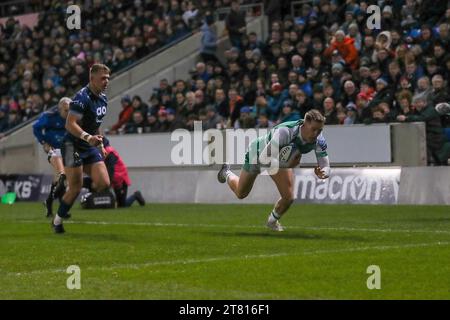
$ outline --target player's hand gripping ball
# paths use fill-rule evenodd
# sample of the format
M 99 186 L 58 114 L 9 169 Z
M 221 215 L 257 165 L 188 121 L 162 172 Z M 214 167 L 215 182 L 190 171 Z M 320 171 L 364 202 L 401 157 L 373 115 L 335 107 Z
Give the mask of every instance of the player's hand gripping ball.
M 327 179 L 328 177 L 328 176 L 323 169 L 318 166 L 314 168 L 314 172 L 318 178 L 323 179 Z

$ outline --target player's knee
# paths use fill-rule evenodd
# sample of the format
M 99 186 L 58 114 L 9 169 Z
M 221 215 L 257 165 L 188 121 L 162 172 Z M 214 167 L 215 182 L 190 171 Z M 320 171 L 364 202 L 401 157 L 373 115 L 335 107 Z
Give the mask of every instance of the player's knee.
M 236 194 L 237 198 L 239 199 L 243 199 L 247 197 L 249 193 L 250 192 L 244 191 L 238 191 Z
M 96 183 L 95 184 L 94 188 L 97 192 L 101 192 L 107 190 L 110 186 L 110 181 L 108 180 L 103 180 Z

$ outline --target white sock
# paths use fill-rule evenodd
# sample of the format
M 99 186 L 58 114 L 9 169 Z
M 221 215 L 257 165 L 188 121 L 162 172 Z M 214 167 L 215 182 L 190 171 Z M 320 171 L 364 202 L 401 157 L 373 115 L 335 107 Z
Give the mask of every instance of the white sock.
M 268 220 L 269 223 L 274 223 L 280 219 L 282 217 L 279 215 L 273 210 L 270 214 Z
M 235 176 L 235 174 L 230 170 L 229 170 L 225 173 L 226 177 L 226 178 L 227 183 L 230 176 Z
M 55 224 L 53 225 L 58 225 L 62 224 L 62 218 L 57 214 L 56 213 L 53 223 Z

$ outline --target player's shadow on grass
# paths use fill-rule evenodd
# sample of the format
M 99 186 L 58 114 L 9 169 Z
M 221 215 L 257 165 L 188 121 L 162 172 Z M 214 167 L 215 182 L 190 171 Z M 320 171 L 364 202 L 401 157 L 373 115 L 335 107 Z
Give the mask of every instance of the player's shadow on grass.
M 208 232 L 209 234 L 227 237 L 237 237 L 260 238 L 272 238 L 291 239 L 314 240 L 330 240 L 347 241 L 366 242 L 370 241 L 366 238 L 358 236 L 346 235 L 334 235 L 327 233 L 310 233 L 302 231 L 292 230 L 281 232 L 275 232 L 269 230 L 261 232 Z

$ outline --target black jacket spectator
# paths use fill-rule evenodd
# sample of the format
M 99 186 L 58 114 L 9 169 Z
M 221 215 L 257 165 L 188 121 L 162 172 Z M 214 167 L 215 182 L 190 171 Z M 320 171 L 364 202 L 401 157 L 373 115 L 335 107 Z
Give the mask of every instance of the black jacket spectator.
M 445 139 L 441 122 L 440 116 L 432 105 L 427 105 L 425 99 L 421 96 L 415 103 L 418 113 L 415 115 L 408 115 L 405 120 L 409 122 L 425 122 L 426 126 L 427 153 L 429 163 L 433 162 L 439 165 L 447 165 L 447 161 L 450 155 L 450 143 L 444 141 Z
M 227 17 L 225 22 L 229 35 L 230 40 L 233 46 L 239 48 L 241 47 L 241 38 L 244 33 L 245 27 L 246 25 L 245 14 L 239 11 L 240 8 L 239 1 L 233 0 L 231 4 L 231 10 Z

